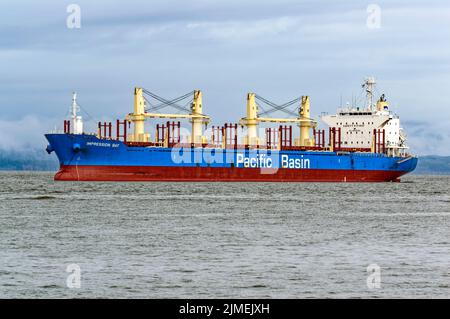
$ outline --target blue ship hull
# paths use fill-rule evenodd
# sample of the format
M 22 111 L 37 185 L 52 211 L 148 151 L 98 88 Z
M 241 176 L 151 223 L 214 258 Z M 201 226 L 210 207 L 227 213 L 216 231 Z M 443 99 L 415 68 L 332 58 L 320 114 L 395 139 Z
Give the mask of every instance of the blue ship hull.
M 294 182 L 367 182 L 398 181 L 399 177 L 414 170 L 417 164 L 417 157 L 390 157 L 384 154 L 374 153 L 284 150 L 247 149 L 192 148 L 174 147 L 170 148 L 130 146 L 120 141 L 105 139 L 100 139 L 93 135 L 55 134 L 47 134 L 45 138 L 49 141 L 48 152 L 55 151 L 60 163 L 60 169 L 55 176 L 55 180 L 110 181 L 254 181 L 277 182 L 281 181 Z

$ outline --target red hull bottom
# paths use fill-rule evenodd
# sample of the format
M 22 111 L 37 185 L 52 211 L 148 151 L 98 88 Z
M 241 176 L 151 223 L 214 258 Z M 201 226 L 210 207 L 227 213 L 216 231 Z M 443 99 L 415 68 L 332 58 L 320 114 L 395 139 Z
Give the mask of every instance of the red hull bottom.
M 226 168 L 196 167 L 171 167 L 149 166 L 62 166 L 55 176 L 55 180 L 64 181 L 192 181 L 213 182 L 217 181 L 226 182 L 334 182 L 380 182 L 399 181 L 399 177 L 407 173 L 402 171 L 360 170 L 322 170 L 306 169 L 302 170 L 290 169 L 279 169 L 276 171 L 262 170 L 258 168 Z

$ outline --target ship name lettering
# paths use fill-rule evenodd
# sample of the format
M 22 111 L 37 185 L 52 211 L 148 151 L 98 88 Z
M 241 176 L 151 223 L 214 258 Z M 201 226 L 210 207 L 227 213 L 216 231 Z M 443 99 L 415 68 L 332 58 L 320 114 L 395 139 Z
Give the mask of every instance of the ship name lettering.
M 302 156 L 299 158 L 291 158 L 290 159 L 288 155 L 282 155 L 281 158 L 281 167 L 284 168 L 306 169 L 310 169 L 310 160 Z

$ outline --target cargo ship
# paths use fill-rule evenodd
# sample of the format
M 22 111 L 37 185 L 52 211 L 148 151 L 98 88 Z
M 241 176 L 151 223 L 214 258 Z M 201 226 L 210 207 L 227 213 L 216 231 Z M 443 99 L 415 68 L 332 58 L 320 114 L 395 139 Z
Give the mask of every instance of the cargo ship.
M 375 78 L 367 78 L 362 86 L 366 97 L 361 106 L 349 105 L 339 107 L 337 113 L 332 115 L 322 113 L 320 117 L 321 123 L 311 118 L 309 96 L 302 96 L 282 104 L 275 103 L 254 93 L 247 93 L 246 115 L 237 122 L 211 126 L 211 118 L 203 113 L 202 91 L 196 90 L 174 99 L 167 99 L 138 86 L 134 90 L 134 111 L 115 122 L 98 122 L 94 133 L 85 132 L 76 93 L 73 94 L 70 118 L 64 121 L 64 128 L 45 135 L 49 143 L 46 150 L 49 154 L 55 152 L 61 166 L 53 179 L 61 181 L 233 181 L 258 182 L 383 182 L 400 181 L 401 176 L 414 170 L 418 161 L 417 157 L 409 154 L 405 134 L 400 125 L 400 118 L 391 111 L 383 93 L 377 100 L 374 95 Z M 161 113 L 164 107 L 176 108 L 177 112 Z M 154 137 L 148 127 L 147 122 L 153 122 Z M 272 117 L 274 113 L 284 113 L 285 117 Z

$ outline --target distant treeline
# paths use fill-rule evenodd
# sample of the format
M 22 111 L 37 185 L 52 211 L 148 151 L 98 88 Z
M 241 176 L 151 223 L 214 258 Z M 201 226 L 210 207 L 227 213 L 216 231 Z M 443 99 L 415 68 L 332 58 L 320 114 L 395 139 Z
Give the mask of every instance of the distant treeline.
M 35 149 L 15 151 L 11 150 L 4 150 L 0 149 L 0 170 L 21 170 L 44 171 L 53 171 L 57 170 L 59 166 L 58 161 L 55 154 L 48 155 L 45 150 Z
M 35 149 L 31 149 L 29 150 L 14 151 L 8 150 L 0 150 L 0 170 L 24 170 L 47 171 L 56 171 L 59 165 L 55 154 L 48 155 L 45 150 Z M 414 172 L 416 174 L 441 174 L 450 175 L 450 156 L 420 156 L 417 168 Z
M 418 165 L 414 173 L 419 174 L 433 174 L 446 175 L 450 175 L 450 156 L 437 156 L 431 155 L 429 156 L 423 156 L 419 157 Z

